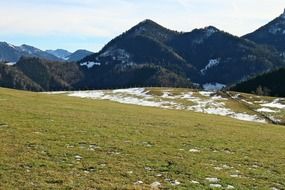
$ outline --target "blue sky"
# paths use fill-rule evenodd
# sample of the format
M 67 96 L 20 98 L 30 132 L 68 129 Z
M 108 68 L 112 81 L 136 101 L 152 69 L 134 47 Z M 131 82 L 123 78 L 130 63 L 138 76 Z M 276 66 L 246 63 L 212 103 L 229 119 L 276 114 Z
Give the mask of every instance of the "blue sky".
M 79 49 L 88 49 L 94 51 L 98 51 L 110 40 L 139 22 L 147 18 L 155 21 L 166 27 L 180 31 L 190 31 L 193 29 L 213 25 L 223 30 L 239 36 L 251 32 L 281 14 L 285 7 L 284 0 L 7 0 L 0 0 L 0 41 L 6 41 L 16 45 L 27 44 L 35 46 L 44 50 L 49 49 L 63 48 L 72 51 Z

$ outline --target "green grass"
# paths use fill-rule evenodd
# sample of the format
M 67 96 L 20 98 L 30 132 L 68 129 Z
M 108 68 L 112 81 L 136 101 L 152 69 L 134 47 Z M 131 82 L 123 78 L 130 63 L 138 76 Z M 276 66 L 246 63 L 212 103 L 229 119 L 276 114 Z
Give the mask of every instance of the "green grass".
M 237 189 L 269 189 L 273 187 L 280 189 L 285 189 L 285 130 L 283 126 L 238 121 L 230 118 L 185 111 L 167 110 L 119 104 L 108 101 L 101 101 L 68 97 L 57 95 L 49 95 L 4 89 L 0 87 L 0 189 L 149 189 L 152 182 L 159 181 L 162 185 L 162 189 L 210 189 L 207 177 L 216 177 L 220 179 L 218 183 L 222 185 L 224 189 L 230 184 Z M 173 186 L 166 179 L 177 180 L 182 183 L 177 186 Z M 136 186 L 132 184 L 139 180 L 144 181 L 142 185 Z M 191 149 L 200 149 L 199 153 L 188 152 Z M 200 182 L 200 184 L 192 184 L 191 179 Z M 236 178 L 229 176 L 237 173 L 240 177 Z M 79 155 L 83 159 L 76 160 Z M 224 168 L 218 171 L 216 167 Z

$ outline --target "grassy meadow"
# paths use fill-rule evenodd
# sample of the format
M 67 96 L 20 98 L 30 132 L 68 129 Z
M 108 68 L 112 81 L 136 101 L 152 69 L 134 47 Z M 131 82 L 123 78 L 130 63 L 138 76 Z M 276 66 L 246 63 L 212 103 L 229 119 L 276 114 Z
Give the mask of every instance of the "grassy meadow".
M 11 189 L 152 189 L 268 189 L 285 189 L 285 126 L 240 121 L 226 117 L 180 110 L 169 110 L 131 105 L 126 105 L 105 100 L 94 100 L 58 95 L 51 95 L 0 88 L 0 189 L 6 190 Z

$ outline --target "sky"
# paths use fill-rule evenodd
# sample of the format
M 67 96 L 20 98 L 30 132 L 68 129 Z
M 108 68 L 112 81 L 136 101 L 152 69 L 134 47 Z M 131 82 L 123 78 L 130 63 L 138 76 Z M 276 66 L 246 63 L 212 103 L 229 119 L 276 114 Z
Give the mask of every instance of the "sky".
M 201 28 L 212 25 L 224 31 L 240 36 L 253 31 L 283 13 L 285 6 L 284 0 L 7 0 L 0 0 L 0 41 L 5 41 L 15 45 L 28 44 L 44 50 L 62 48 L 70 51 L 74 51 L 78 49 L 87 49 L 95 52 L 100 50 L 108 41 L 140 22 L 146 19 L 150 19 L 170 29 L 187 32 L 197 28 Z

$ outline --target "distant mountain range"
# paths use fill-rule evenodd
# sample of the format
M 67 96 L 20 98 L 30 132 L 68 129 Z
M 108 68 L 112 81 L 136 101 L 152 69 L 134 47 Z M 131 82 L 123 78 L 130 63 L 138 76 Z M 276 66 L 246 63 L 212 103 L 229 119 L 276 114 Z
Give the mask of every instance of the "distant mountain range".
M 76 85 L 83 79 L 83 75 L 80 70 L 80 66 L 73 62 L 67 63 L 63 62 L 59 62 L 44 60 L 39 58 L 31 57 L 22 57 L 15 65 L 9 66 L 4 63 L 0 64 L 0 86 L 5 87 L 36 91 L 62 90 L 71 90 L 80 87 Z
M 93 54 L 93 52 L 85 50 L 79 50 L 75 51 L 74 53 L 72 53 L 66 57 L 65 58 L 69 61 L 75 61 L 73 62 L 79 61 L 88 56 L 92 54 Z
M 61 49 L 55 50 L 51 50 L 43 51 L 39 49 L 32 46 L 27 45 L 15 46 L 6 42 L 0 42 L 0 61 L 13 62 L 17 62 L 22 56 L 29 57 L 36 57 L 41 58 L 52 61 L 78 61 L 91 54 L 92 54 L 92 52 L 85 50 L 78 50 L 73 53 L 71 53 L 66 50 Z
M 46 52 L 55 56 L 63 60 L 67 60 L 68 56 L 70 56 L 72 53 L 66 50 L 62 49 L 57 49 L 55 50 L 46 50 Z
M 38 57 L 54 61 L 60 61 L 61 59 L 55 56 L 36 48 L 31 46 L 26 45 L 16 46 L 13 45 L 5 42 L 0 42 L 0 60 L 3 61 L 12 62 L 16 62 L 23 56 L 34 57 Z
M 7 58 L 14 61 L 23 56 L 43 58 L 51 61 L 32 58 L 23 58 L 15 65 L 2 64 L 0 72 L 5 73 L 0 80 L 0 84 L 4 85 L 3 76 L 17 82 L 6 84 L 13 84 L 16 89 L 22 83 L 22 89 L 45 90 L 80 89 L 121 88 L 125 87 L 150 86 L 191 87 L 205 86 L 213 88 L 217 87 L 230 86 L 258 75 L 285 67 L 285 27 L 285 12 L 271 22 L 254 32 L 240 38 L 220 30 L 213 26 L 197 29 L 190 32 L 179 32 L 168 29 L 150 20 L 145 20 L 112 40 L 97 53 L 93 53 L 85 50 L 79 50 L 73 53 L 61 49 L 44 51 L 25 45 L 18 47 L 5 43 L 0 43 L 0 59 Z M 59 63 L 64 60 L 79 62 L 71 64 Z M 251 91 L 256 91 L 255 86 Z M 48 80 L 48 84 L 43 83 Z
M 85 50 L 78 50 L 72 53 L 66 50 L 62 49 L 58 49 L 56 50 L 47 50 L 46 52 L 55 56 L 63 60 L 73 62 L 79 61 L 87 56 L 89 56 L 89 55 L 93 54 L 93 52 Z

